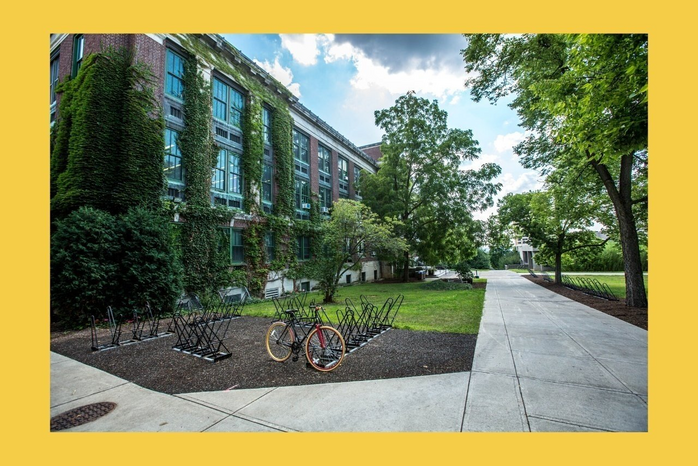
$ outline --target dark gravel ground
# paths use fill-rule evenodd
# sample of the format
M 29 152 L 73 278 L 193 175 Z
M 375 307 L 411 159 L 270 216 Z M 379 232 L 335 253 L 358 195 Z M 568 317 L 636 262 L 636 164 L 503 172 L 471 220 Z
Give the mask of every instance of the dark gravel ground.
M 314 384 L 403 377 L 467 371 L 471 369 L 477 335 L 422 332 L 392 329 L 371 340 L 366 345 L 346 356 L 341 366 L 329 373 L 321 373 L 307 366 L 304 356 L 295 362 L 290 359 L 282 363 L 273 361 L 267 353 L 264 343 L 264 336 L 271 319 L 243 316 L 232 321 L 224 341 L 232 356 L 214 363 L 194 356 L 173 350 L 177 337 L 173 335 L 95 352 L 91 351 L 91 337 L 89 329 L 67 332 L 52 332 L 51 337 L 51 350 L 130 381 L 149 389 L 169 394 L 205 391 Z M 108 330 L 100 330 L 100 343 L 110 340 Z M 160 329 L 167 329 L 167 321 L 162 321 Z

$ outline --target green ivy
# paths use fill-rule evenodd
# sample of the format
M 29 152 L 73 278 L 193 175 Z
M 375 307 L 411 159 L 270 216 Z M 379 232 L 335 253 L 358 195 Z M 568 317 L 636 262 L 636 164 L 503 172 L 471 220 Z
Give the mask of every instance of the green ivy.
M 246 211 L 254 215 L 258 214 L 260 211 L 259 205 L 260 197 L 259 189 L 263 170 L 263 162 L 264 148 L 263 137 L 262 104 L 260 100 L 253 95 L 250 95 L 248 101 L 244 117 L 243 129 L 244 133 L 242 166 L 243 170 L 244 184 L 244 206 Z

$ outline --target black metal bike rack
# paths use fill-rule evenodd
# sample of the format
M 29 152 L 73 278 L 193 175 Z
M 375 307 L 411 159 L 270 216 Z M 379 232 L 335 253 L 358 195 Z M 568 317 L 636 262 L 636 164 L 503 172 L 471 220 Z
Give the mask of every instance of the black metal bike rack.
M 147 302 L 142 310 L 133 310 L 131 325 L 131 338 L 126 340 L 121 340 L 122 334 L 122 322 L 123 318 L 117 318 L 110 305 L 107 309 L 107 321 L 110 334 L 110 339 L 109 343 L 99 343 L 97 324 L 94 314 L 90 319 L 91 327 L 91 335 L 92 343 L 91 347 L 93 351 L 100 351 L 156 338 L 168 336 L 172 333 L 168 331 L 163 332 L 159 332 L 160 314 L 154 314 L 149 304 Z
M 345 309 L 336 311 L 338 322 L 337 329 L 342 335 L 347 346 L 348 352 L 352 352 L 368 343 L 372 339 L 377 337 L 391 328 L 398 311 L 405 297 L 399 294 L 396 298 L 388 298 L 380 309 L 372 303 L 362 294 L 360 307 L 358 309 L 348 297 L 345 301 Z
M 173 330 L 177 337 L 177 341 L 172 349 L 213 362 L 228 358 L 233 355 L 223 342 L 225 339 L 231 323 L 235 318 L 240 317 L 248 295 L 244 294 L 240 300 L 232 300 L 226 299 L 224 294 L 219 294 L 220 302 L 204 307 L 195 295 L 188 300 L 180 302 L 173 316 L 172 322 Z
M 111 306 L 107 306 L 107 320 L 111 338 L 109 343 L 100 344 L 98 338 L 98 333 L 94 314 L 91 317 L 91 337 L 92 343 L 91 347 L 93 351 L 99 351 L 116 347 L 120 345 L 121 327 L 121 322 L 116 320 Z
M 604 299 L 614 301 L 618 301 L 618 299 L 606 283 L 602 283 L 595 278 L 579 277 L 574 277 L 566 275 L 562 275 L 562 284 L 571 289 L 575 290 Z

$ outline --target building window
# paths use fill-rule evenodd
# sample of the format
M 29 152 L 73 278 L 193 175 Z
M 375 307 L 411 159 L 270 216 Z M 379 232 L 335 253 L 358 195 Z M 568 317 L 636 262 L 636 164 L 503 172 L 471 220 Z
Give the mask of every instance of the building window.
M 271 111 L 267 107 L 263 107 L 262 111 L 263 127 L 263 142 L 268 145 L 272 145 L 271 138 Z
M 183 99 L 184 65 L 185 59 L 181 56 L 169 49 L 167 50 L 166 71 L 166 75 L 165 92 L 169 95 L 178 99 Z
M 339 187 L 340 191 L 348 191 L 348 185 L 349 181 L 348 176 L 348 161 L 342 158 L 338 158 L 338 175 Z
M 309 138 L 305 135 L 294 130 L 293 131 L 293 148 L 295 171 L 304 175 L 309 175 Z
M 296 210 L 302 210 L 306 211 L 310 209 L 310 185 L 309 181 L 301 179 L 295 179 L 295 202 Z
M 242 93 L 218 79 L 214 77 L 213 82 L 213 116 L 217 119 L 228 123 L 240 129 L 242 128 L 242 118 L 244 110 L 244 97 Z
M 273 200 L 273 169 L 272 165 L 268 164 L 263 164 L 262 185 L 262 201 L 268 204 L 272 204 Z
M 324 173 L 329 175 L 331 172 L 331 151 L 325 147 L 319 144 L 318 149 L 318 160 L 319 170 Z
M 319 197 L 320 207 L 321 213 L 328 214 L 330 209 L 332 205 L 332 192 L 330 188 L 324 187 L 319 187 Z
M 230 256 L 231 264 L 239 264 L 243 263 L 244 259 L 244 250 L 242 236 L 242 231 L 238 229 L 233 229 L 231 228 L 227 230 L 229 234 Z
M 275 240 L 273 232 L 267 232 L 265 235 L 265 244 L 267 255 L 267 262 L 271 262 L 275 260 Z
M 360 195 L 358 187 L 361 176 L 361 169 L 355 165 L 354 168 L 354 187 L 356 195 Z
M 178 146 L 178 132 L 168 128 L 165 129 L 165 148 L 164 171 L 168 180 L 177 181 L 183 181 L 182 155 L 179 147 Z
M 306 261 L 310 259 L 310 237 L 306 236 L 298 236 L 297 239 L 297 259 L 301 261 Z
M 224 192 L 240 196 L 243 194 L 243 184 L 241 163 L 239 153 L 224 149 L 219 149 L 217 161 L 216 165 L 213 170 L 212 181 L 212 187 L 215 191 Z
M 227 152 L 228 162 L 228 181 L 227 192 L 235 194 L 242 195 L 242 169 L 239 155 L 230 151 L 224 151 Z
M 55 56 L 51 61 L 50 70 L 50 120 L 51 122 L 55 121 L 56 115 L 56 87 L 58 83 L 59 77 L 59 56 Z
M 77 75 L 81 67 L 83 61 L 84 55 L 84 35 L 81 34 L 74 37 L 73 46 L 73 60 L 72 75 L 73 77 Z

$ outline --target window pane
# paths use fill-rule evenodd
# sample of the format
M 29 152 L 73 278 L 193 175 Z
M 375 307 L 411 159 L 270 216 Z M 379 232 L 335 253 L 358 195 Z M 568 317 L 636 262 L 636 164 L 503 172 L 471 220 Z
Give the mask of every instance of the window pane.
M 271 114 L 270 110 L 265 107 L 263 110 L 263 139 L 264 143 L 271 145 Z
M 225 121 L 227 121 L 227 86 L 219 80 L 214 78 L 213 87 L 213 116 L 218 119 Z
M 319 169 L 326 173 L 330 173 L 330 166 L 331 154 L 330 150 L 322 146 L 318 146 L 318 151 Z
M 293 150 L 295 159 L 303 162 L 308 163 L 309 157 L 309 138 L 306 136 L 294 130 L 293 133 Z
M 167 178 L 171 180 L 179 181 L 183 181 L 183 171 L 181 163 L 182 161 L 181 152 L 178 146 L 178 133 L 168 128 L 165 133 L 165 143 L 166 145 L 165 150 L 164 171 Z
M 166 87 L 166 92 L 170 95 L 178 98 L 182 98 L 183 86 L 184 64 L 184 59 L 170 50 L 168 48 L 167 53 Z
M 236 194 L 242 194 L 242 176 L 241 172 L 240 159 L 238 155 L 229 151 L 229 192 Z
M 230 124 L 242 129 L 242 118 L 244 107 L 244 99 L 243 95 L 239 92 L 232 88 L 230 88 Z
M 212 188 L 219 191 L 225 191 L 225 179 L 226 157 L 226 151 L 221 149 L 218 154 L 217 162 L 216 166 L 213 171 Z
M 272 184 L 273 170 L 272 165 L 264 164 L 263 168 L 262 189 L 263 201 L 272 203 Z

